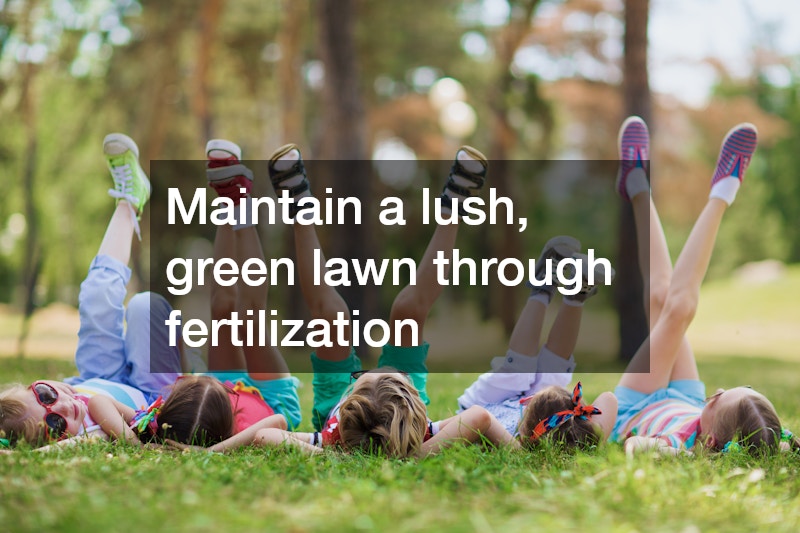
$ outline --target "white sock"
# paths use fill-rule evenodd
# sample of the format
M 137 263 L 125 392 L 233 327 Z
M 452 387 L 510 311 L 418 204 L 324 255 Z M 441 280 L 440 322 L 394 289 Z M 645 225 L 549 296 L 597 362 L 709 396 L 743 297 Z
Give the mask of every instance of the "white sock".
M 466 150 L 459 150 L 456 157 L 460 164 L 467 170 L 477 174 L 482 172 L 484 167 L 481 162 L 472 157 Z M 457 185 L 467 189 L 475 188 L 475 183 L 454 173 L 453 180 Z M 453 199 L 458 199 L 460 204 L 467 197 L 445 187 L 444 194 Z M 449 215 L 452 211 L 447 206 L 442 206 L 442 214 Z
M 727 203 L 730 206 L 733 202 L 739 189 L 741 182 L 737 177 L 730 176 L 720 180 L 712 186 L 709 198 L 716 198 L 721 199 Z
M 552 294 L 546 291 L 538 291 L 534 293 L 529 297 L 530 300 L 534 300 L 542 303 L 547 307 L 550 303 L 552 298 Z
M 632 199 L 637 195 L 643 192 L 649 192 L 650 188 L 648 183 L 646 174 L 643 168 L 638 167 L 632 170 L 631 170 L 627 177 L 625 187 L 629 198 Z
M 586 301 L 582 301 L 569 298 L 566 297 L 562 299 L 563 304 L 566 305 L 576 307 L 583 307 L 585 302 Z

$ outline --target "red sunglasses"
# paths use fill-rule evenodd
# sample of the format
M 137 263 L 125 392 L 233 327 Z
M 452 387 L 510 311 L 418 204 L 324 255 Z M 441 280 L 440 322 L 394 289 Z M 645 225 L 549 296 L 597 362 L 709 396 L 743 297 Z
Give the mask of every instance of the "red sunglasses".
M 66 436 L 68 424 L 65 418 L 61 415 L 52 411 L 51 406 L 57 402 L 59 395 L 58 391 L 52 386 L 43 382 L 35 382 L 29 387 L 33 392 L 36 400 L 46 411 L 44 421 L 48 429 L 51 438 L 60 439 Z

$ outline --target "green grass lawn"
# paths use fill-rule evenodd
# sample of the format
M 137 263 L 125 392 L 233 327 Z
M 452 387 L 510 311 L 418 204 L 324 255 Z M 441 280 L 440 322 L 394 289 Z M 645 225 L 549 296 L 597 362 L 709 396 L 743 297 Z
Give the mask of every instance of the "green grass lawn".
M 739 454 L 705 457 L 658 458 L 644 456 L 628 461 L 618 446 L 607 446 L 594 452 L 569 455 L 546 450 L 536 453 L 456 448 L 424 461 L 393 461 L 331 453 L 311 459 L 289 451 L 246 450 L 228 456 L 154 451 L 100 442 L 47 455 L 26 450 L 0 458 L 0 522 L 2 531 L 431 531 L 615 530 L 622 531 L 798 531 L 800 527 L 800 460 L 790 454 L 759 461 Z M 800 363 L 732 357 L 703 363 L 701 369 L 709 389 L 746 383 L 769 394 L 788 427 L 800 428 L 800 407 L 797 402 Z M 60 361 L 0 359 L 0 381 L 28 382 L 37 377 L 71 375 L 74 371 L 72 364 Z M 435 374 L 430 375 L 431 415 L 435 419 L 452 413 L 456 398 L 475 375 Z M 588 398 L 615 385 L 616 374 L 581 375 Z M 311 392 L 309 375 L 302 375 L 304 414 L 310 411 Z

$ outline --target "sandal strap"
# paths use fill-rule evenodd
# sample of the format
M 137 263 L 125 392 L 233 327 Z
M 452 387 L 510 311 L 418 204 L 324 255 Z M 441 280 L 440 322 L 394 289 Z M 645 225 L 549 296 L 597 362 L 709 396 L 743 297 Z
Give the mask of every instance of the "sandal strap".
M 452 211 L 452 200 L 454 199 L 445 193 L 443 193 L 440 197 L 442 207 L 446 207 Z M 458 216 L 466 216 L 467 213 L 463 206 L 463 202 L 459 202 L 458 209 Z
M 463 196 L 471 196 L 471 191 L 481 189 L 485 182 L 485 176 L 486 172 L 485 167 L 481 173 L 476 173 L 466 169 L 457 159 L 451 167 L 450 174 L 446 183 L 445 188 Z M 457 184 L 453 178 L 454 174 L 473 183 L 474 187 L 465 187 Z
M 288 169 L 282 171 L 278 171 L 273 167 L 274 162 L 270 162 L 269 171 L 271 181 L 276 191 L 288 190 L 294 195 L 296 190 L 297 193 L 307 190 L 309 186 L 305 169 L 302 159 L 299 159 Z M 282 185 L 283 182 L 299 175 L 303 175 L 303 184 L 293 187 Z M 304 186 L 306 188 L 295 190 Z

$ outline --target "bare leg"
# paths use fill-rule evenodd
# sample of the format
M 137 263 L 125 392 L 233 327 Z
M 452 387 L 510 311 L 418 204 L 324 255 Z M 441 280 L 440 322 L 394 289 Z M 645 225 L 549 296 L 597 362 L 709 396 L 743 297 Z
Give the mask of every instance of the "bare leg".
M 539 347 L 543 325 L 547 308 L 543 302 L 535 299 L 528 299 L 515 325 L 509 341 L 508 349 L 512 351 L 523 355 L 532 356 L 536 355 L 539 351 Z
M 455 245 L 458 229 L 458 224 L 437 226 L 422 259 L 417 268 L 417 284 L 407 286 L 398 294 L 393 303 L 390 314 L 390 325 L 397 321 L 412 319 L 418 324 L 419 339 L 414 339 L 408 328 L 402 328 L 401 346 L 415 346 L 420 344 L 423 337 L 423 327 L 431 308 L 443 290 L 443 286 L 438 283 L 436 266 L 433 262 L 439 251 L 444 252 L 444 256 L 452 260 L 452 252 Z
M 261 346 L 256 341 L 253 346 L 248 346 L 246 342 L 243 350 L 248 372 L 253 379 L 264 380 L 271 380 L 290 376 L 287 364 L 277 347 L 271 346 L 268 338 L 265 346 Z M 259 321 L 258 319 L 259 311 L 267 311 L 268 284 L 264 283 L 256 287 L 249 286 L 240 278 L 237 287 L 238 291 L 236 304 L 240 317 L 249 318 L 253 321 L 254 332 L 258 330 Z M 247 227 L 233 232 L 236 244 L 236 260 L 240 266 L 248 259 L 255 258 L 264 261 L 264 256 L 259 237 L 255 227 Z M 243 327 L 238 338 L 244 339 L 246 334 Z M 252 318 L 246 315 L 247 311 L 252 311 Z M 269 314 L 264 318 L 269 321 Z M 268 330 L 265 323 L 264 327 Z
M 111 257 L 126 265 L 129 263 L 130 259 L 132 242 L 134 230 L 134 220 L 132 211 L 127 201 L 121 200 L 117 205 L 105 233 L 97 255 L 106 255 Z
M 220 327 L 217 347 L 209 343 L 208 356 L 208 366 L 210 371 L 242 370 L 246 368 L 246 363 L 242 348 L 233 345 L 231 326 Z M 230 319 L 232 314 L 236 310 L 237 290 L 236 285 L 226 287 L 218 285 L 211 277 L 211 302 L 212 320 Z M 232 226 L 222 225 L 217 227 L 214 245 L 214 260 L 236 257 L 236 240 Z
M 325 284 L 314 285 L 314 251 L 319 250 L 320 261 L 325 261 L 314 225 L 303 225 L 295 223 L 294 229 L 297 265 L 302 293 L 306 304 L 310 311 L 313 319 L 322 319 L 331 323 L 340 316 L 350 322 L 350 313 L 346 303 L 338 292 L 332 287 Z M 350 355 L 351 349 L 350 345 L 351 333 L 350 326 L 346 326 L 344 335 L 347 341 L 346 345 L 338 345 L 335 338 L 333 347 L 321 347 L 316 349 L 316 355 L 321 359 L 331 361 L 339 361 L 347 359 Z
M 632 201 L 637 230 L 637 241 L 641 271 L 644 284 L 645 307 L 651 330 L 662 313 L 673 272 L 666 240 L 657 210 L 649 194 L 638 194 Z M 670 381 L 679 380 L 699 380 L 699 375 L 693 352 L 687 338 L 683 338 L 670 375 Z
M 712 198 L 708 202 L 697 221 L 677 262 L 663 309 L 648 339 L 637 352 L 618 384 L 646 393 L 650 393 L 668 384 L 684 338 L 685 333 L 694 316 L 698 302 L 700 286 L 707 270 L 720 224 L 727 205 L 723 200 Z
M 558 314 L 549 333 L 546 345 L 547 349 L 564 359 L 569 359 L 574 352 L 577 342 L 581 322 L 583 307 L 562 304 L 559 309 Z

